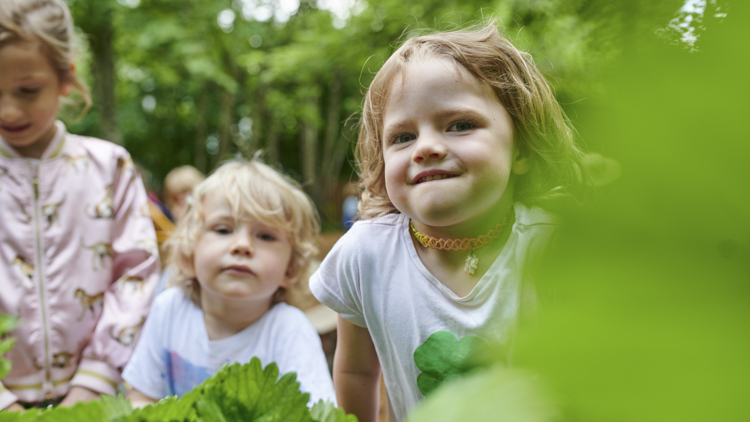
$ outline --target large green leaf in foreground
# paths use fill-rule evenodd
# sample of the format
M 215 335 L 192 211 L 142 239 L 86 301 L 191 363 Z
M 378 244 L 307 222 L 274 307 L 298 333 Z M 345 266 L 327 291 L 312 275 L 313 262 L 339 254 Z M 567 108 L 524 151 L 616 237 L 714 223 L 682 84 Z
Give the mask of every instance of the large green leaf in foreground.
M 329 403 L 318 402 L 312 409 L 307 409 L 309 394 L 301 392 L 294 372 L 280 376 L 277 365 L 272 363 L 263 368 L 256 357 L 249 363 L 242 365 L 238 363 L 223 367 L 212 377 L 181 398 L 173 397 L 166 398 L 153 405 L 140 409 L 133 409 L 128 401 L 122 397 L 102 396 L 102 400 L 85 403 L 80 403 L 70 408 L 55 408 L 41 411 L 34 408 L 22 414 L 17 412 L 0 412 L 0 422 L 46 421 L 67 422 L 97 421 L 108 422 L 162 422 L 166 421 L 189 422 L 211 422 L 238 421 L 269 422 L 273 421 L 296 422 L 356 422 L 356 417 L 346 414 Z
M 446 382 L 439 388 L 410 415 L 408 422 L 460 421 L 485 422 L 503 421 L 524 422 L 552 422 L 561 420 L 561 414 L 549 391 L 536 375 L 529 372 L 511 368 L 498 364 L 488 370 L 476 371 L 473 374 Z

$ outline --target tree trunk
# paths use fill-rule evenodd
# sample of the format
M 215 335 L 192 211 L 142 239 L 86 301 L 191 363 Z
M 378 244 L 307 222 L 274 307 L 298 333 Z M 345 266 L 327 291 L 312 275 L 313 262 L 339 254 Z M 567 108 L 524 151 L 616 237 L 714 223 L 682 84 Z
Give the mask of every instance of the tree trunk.
M 321 206 L 320 187 L 318 184 L 317 152 L 318 146 L 318 132 L 315 123 L 303 118 L 300 130 L 300 139 L 301 143 L 300 148 L 301 157 L 300 158 L 304 183 L 312 199 L 319 207 Z M 318 100 L 315 96 L 310 96 L 305 99 L 306 105 L 314 110 L 319 109 Z
M 197 119 L 195 145 L 195 157 L 194 164 L 196 168 L 205 174 L 207 172 L 206 161 L 206 143 L 208 132 L 208 105 L 209 97 L 208 93 L 209 89 L 209 82 L 205 82 L 201 88 L 198 97 L 196 107 Z
M 93 82 L 93 102 L 101 117 L 101 129 L 102 137 L 113 142 L 120 143 L 121 139 L 117 126 L 117 117 L 115 87 L 116 80 L 114 66 L 114 57 L 113 42 L 114 34 L 112 22 L 112 7 L 103 1 L 98 7 L 91 3 L 92 7 L 98 10 L 92 11 L 93 18 L 84 30 L 91 35 L 92 66 Z
M 221 94 L 219 121 L 219 129 L 220 147 L 217 156 L 218 160 L 224 160 L 229 152 L 232 141 L 231 136 L 230 127 L 232 123 L 232 112 L 234 100 L 234 96 L 228 89 L 222 89 Z
M 339 205 L 340 195 L 340 184 L 338 178 L 347 148 L 344 137 L 339 136 L 341 121 L 341 90 L 342 86 L 340 69 L 336 68 L 333 73 L 333 78 L 329 86 L 327 111 L 326 116 L 326 126 L 322 160 L 320 171 L 322 190 L 321 194 L 325 202 Z M 327 221 L 335 221 L 339 220 L 338 211 L 340 205 L 332 208 L 326 207 L 321 210 L 323 219 Z
M 279 147 L 280 129 L 280 125 L 275 121 L 275 117 L 273 113 L 269 111 L 268 122 L 268 132 L 266 136 L 265 156 L 265 160 L 269 165 L 277 166 L 279 162 Z

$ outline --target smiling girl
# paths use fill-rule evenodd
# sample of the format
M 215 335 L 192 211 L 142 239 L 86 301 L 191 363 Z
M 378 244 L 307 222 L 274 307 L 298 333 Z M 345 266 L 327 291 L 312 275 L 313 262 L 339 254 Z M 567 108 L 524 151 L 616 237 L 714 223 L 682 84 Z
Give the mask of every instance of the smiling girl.
M 465 358 L 484 342 L 507 344 L 517 322 L 521 305 L 534 297 L 530 273 L 555 228 L 555 217 L 536 205 L 543 197 L 572 193 L 581 183 L 581 153 L 574 143 L 572 133 L 552 91 L 528 55 L 514 48 L 491 23 L 478 29 L 421 36 L 408 40 L 388 59 L 367 90 L 357 149 L 362 192 L 361 219 L 338 242 L 311 279 L 311 291 L 321 302 L 339 313 L 338 340 L 334 363 L 334 381 L 340 406 L 363 422 L 376 420 L 381 366 L 389 400 L 389 421 L 401 421 L 418 402 L 444 381 L 460 376 L 466 365 Z
M 61 98 L 77 89 L 89 104 L 89 92 L 76 75 L 73 63 L 73 25 L 68 8 L 62 0 L 3 0 L 0 10 L 0 292 L 0 312 L 19 317 L 19 325 L 11 334 L 17 341 L 8 355 L 13 368 L 0 387 L 0 408 L 20 409 L 24 406 L 56 404 L 68 405 L 115 392 L 122 370 L 130 356 L 138 330 L 147 313 L 159 270 L 158 257 L 154 249 L 155 235 L 149 216 L 142 211 L 147 205 L 146 191 L 127 151 L 111 142 L 69 134 L 63 124 L 56 120 Z

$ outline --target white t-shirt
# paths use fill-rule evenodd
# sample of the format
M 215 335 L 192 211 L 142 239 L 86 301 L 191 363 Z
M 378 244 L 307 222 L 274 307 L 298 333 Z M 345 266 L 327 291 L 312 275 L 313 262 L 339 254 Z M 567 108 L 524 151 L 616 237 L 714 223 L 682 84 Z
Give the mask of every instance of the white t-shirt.
M 123 379 L 143 394 L 158 399 L 172 395 L 182 396 L 211 376 L 224 363 L 249 362 L 252 357 L 258 357 L 263 367 L 275 361 L 281 374 L 295 371 L 302 391 L 310 393 L 309 405 L 321 400 L 335 402 L 335 396 L 329 371 L 318 334 L 304 314 L 298 309 L 284 303 L 275 304 L 260 319 L 233 336 L 218 341 L 210 341 L 206 331 L 202 310 L 193 303 L 185 292 L 178 288 L 169 288 L 156 298 L 132 357 L 123 373 Z
M 371 335 L 382 367 L 390 404 L 389 417 L 392 422 L 402 420 L 411 408 L 444 379 L 455 375 L 468 352 L 480 342 L 507 342 L 515 326 L 523 294 L 524 303 L 534 297 L 529 270 L 542 252 L 555 228 L 555 221 L 552 215 L 539 208 L 531 208 L 515 203 L 516 219 L 507 242 L 497 259 L 467 296 L 459 297 L 434 277 L 421 262 L 409 233 L 409 218 L 401 213 L 357 222 L 337 243 L 310 280 L 311 291 L 318 300 L 358 326 L 366 327 Z

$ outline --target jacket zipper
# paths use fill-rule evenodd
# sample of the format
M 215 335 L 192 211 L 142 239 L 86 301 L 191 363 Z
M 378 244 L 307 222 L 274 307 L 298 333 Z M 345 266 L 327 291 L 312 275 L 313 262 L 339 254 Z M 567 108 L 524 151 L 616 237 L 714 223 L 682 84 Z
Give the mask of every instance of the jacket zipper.
M 35 244 L 37 261 L 36 264 L 39 289 L 40 308 L 42 315 L 42 323 L 44 338 L 44 352 L 45 363 L 44 367 L 45 377 L 42 387 L 45 394 L 45 399 L 52 399 L 51 384 L 51 378 L 49 356 L 49 346 L 46 307 L 44 293 L 44 286 L 42 272 L 43 257 L 41 239 L 41 232 L 39 222 L 39 174 L 38 176 L 39 167 L 38 163 L 31 163 L 34 195 L 34 220 L 36 240 Z

